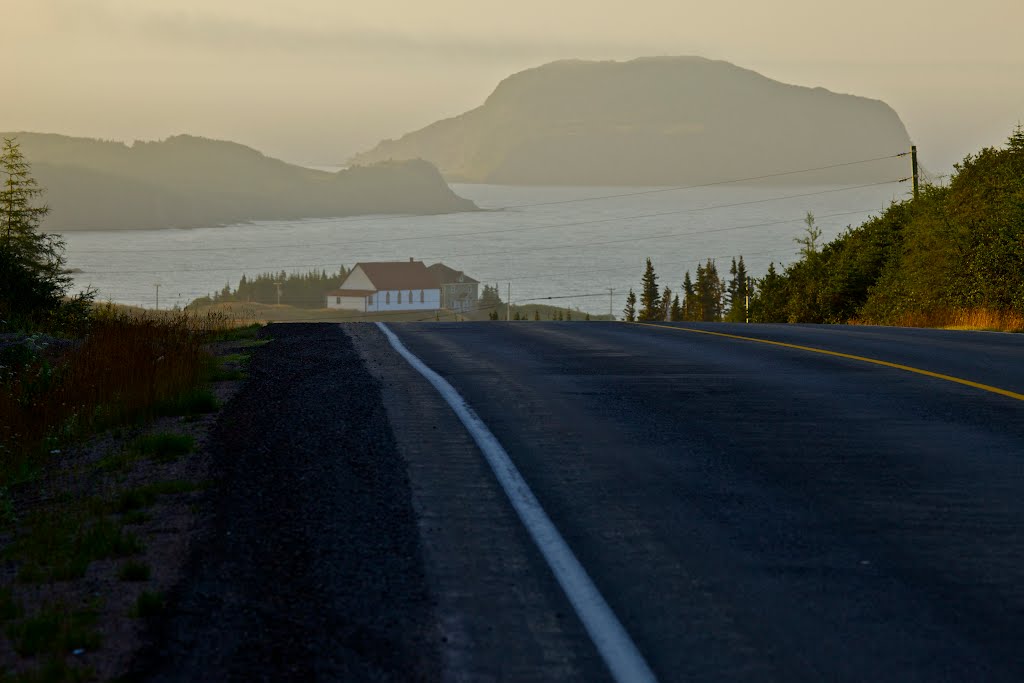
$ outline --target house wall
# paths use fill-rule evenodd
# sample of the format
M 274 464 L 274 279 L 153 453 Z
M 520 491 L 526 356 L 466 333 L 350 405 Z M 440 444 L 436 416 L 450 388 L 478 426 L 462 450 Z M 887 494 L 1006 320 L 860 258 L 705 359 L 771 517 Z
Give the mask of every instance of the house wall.
M 361 297 L 350 297 L 326 296 L 326 307 L 329 309 L 341 309 L 354 310 L 362 312 L 364 310 L 365 300 Z
M 401 290 L 401 303 L 398 303 L 399 290 L 380 290 L 373 296 L 373 304 L 367 307 L 367 310 L 376 312 L 380 311 L 435 310 L 441 308 L 441 294 L 440 289 L 423 289 L 423 303 L 420 302 L 420 290 L 414 288 L 412 302 L 409 301 L 409 290 Z
M 473 310 L 477 307 L 478 291 L 479 284 L 475 283 L 447 283 L 443 285 L 444 293 L 442 303 L 445 308 L 462 312 Z
M 338 289 L 345 290 L 375 290 L 376 288 L 364 272 L 360 266 L 356 266 L 347 276 L 343 282 L 339 285 Z

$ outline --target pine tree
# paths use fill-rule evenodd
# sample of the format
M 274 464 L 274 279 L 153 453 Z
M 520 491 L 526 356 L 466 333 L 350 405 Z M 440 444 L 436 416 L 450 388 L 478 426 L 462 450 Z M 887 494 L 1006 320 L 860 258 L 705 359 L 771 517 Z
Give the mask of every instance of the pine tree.
M 623 317 L 626 322 L 636 322 L 636 305 L 637 299 L 635 294 L 631 287 L 628 293 L 626 301 L 626 305 L 623 311 Z
M 534 314 L 534 320 L 536 321 L 540 321 L 541 319 L 539 309 L 535 309 Z
M 726 290 L 726 320 L 733 322 L 745 322 L 747 318 L 747 297 L 749 290 L 749 278 L 742 255 L 738 261 L 734 258 L 730 268 L 730 277 Z
M 10 138 L 5 138 L 0 156 L 0 177 L 2 184 L 0 191 L 0 327 L 12 326 L 18 322 L 39 321 L 55 313 L 65 305 L 64 297 L 71 284 L 71 278 L 65 270 L 64 241 L 58 236 L 40 232 L 40 223 L 49 211 L 48 207 L 38 202 L 43 192 L 31 174 L 29 165 L 16 142 Z M 89 291 L 72 300 L 75 314 L 84 314 L 93 294 Z
M 719 278 L 716 266 L 711 258 L 702 266 L 698 266 L 696 282 L 694 284 L 698 308 L 698 320 L 709 322 L 713 322 L 721 320 L 722 301 L 724 285 Z
M 686 271 L 684 278 L 683 287 L 684 298 L 683 301 L 683 319 L 687 321 L 695 321 L 699 319 L 698 311 L 699 309 L 696 293 L 689 271 Z
M 671 312 L 672 290 L 666 285 L 660 299 L 661 308 L 659 314 L 659 320 L 664 321 L 672 319 Z
M 650 257 L 646 261 L 646 266 L 642 281 L 642 288 L 640 300 L 641 307 L 638 314 L 639 321 L 654 321 L 658 320 L 661 313 L 661 309 L 659 293 L 657 282 L 657 276 L 655 272 Z
M 685 319 L 684 312 L 678 294 L 673 299 L 670 312 L 670 320 L 675 321 L 681 321 Z

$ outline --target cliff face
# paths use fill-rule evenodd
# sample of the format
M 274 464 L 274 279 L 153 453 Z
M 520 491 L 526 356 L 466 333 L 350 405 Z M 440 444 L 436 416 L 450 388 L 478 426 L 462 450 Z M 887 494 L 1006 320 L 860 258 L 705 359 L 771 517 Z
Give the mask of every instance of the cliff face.
M 859 160 L 909 150 L 909 135 L 895 111 L 881 101 L 781 83 L 728 63 L 695 57 L 643 58 L 627 62 L 558 61 L 505 78 L 481 107 L 394 140 L 387 140 L 353 160 L 359 164 L 391 159 L 423 158 L 433 163 L 452 181 L 522 184 L 671 185 L 734 179 Z M 791 177 L 800 183 L 884 180 L 907 175 L 903 160 L 834 171 L 824 176 L 811 174 Z
M 455 195 L 434 166 L 424 161 L 387 162 L 330 173 L 294 166 L 234 143 L 180 135 L 161 142 L 138 142 L 131 146 L 120 143 L 36 133 L 0 133 L 17 139 L 52 209 L 43 226 L 46 230 L 192 228 L 253 220 L 278 220 L 380 213 L 432 214 L 476 209 L 472 203 Z

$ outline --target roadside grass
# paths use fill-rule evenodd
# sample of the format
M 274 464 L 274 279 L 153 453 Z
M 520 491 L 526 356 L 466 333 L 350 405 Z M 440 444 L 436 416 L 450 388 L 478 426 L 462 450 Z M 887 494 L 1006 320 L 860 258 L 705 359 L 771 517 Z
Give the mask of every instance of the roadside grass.
M 118 576 L 121 581 L 130 582 L 140 582 L 149 581 L 151 574 L 150 565 L 133 560 L 129 560 L 122 565 L 119 571 Z
M 195 450 L 195 440 L 191 435 L 170 433 L 158 433 L 140 436 L 128 446 L 128 451 L 143 457 L 150 457 L 162 462 L 172 461 L 191 453 Z
M 39 669 L 26 671 L 16 674 L 11 673 L 6 675 L 0 674 L 0 683 L 83 683 L 96 680 L 95 671 L 90 667 L 75 667 L 69 666 L 64 656 L 49 656 Z
M 84 339 L 55 362 L 41 356 L 29 359 L 0 383 L 0 413 L 6 417 L 0 428 L 0 488 L 32 479 L 62 446 L 106 428 L 164 415 L 197 415 L 217 410 L 216 397 L 202 384 L 208 360 L 202 344 L 218 334 L 227 334 L 228 321 L 224 316 L 162 315 L 130 314 L 113 307 L 97 307 Z
M 145 510 L 153 505 L 160 496 L 188 493 L 198 490 L 199 486 L 193 482 L 181 480 L 165 480 L 138 487 L 122 492 L 114 504 L 114 511 L 124 515 Z
M 1024 332 L 1024 314 L 1011 310 L 1003 311 L 991 309 L 943 309 L 929 312 L 909 312 L 891 322 L 893 326 L 961 330 L 1013 332 Z M 850 321 L 854 324 L 864 324 L 864 321 Z
M 34 657 L 47 654 L 57 657 L 64 656 L 80 649 L 88 651 L 98 649 L 102 643 L 100 635 L 94 628 L 97 618 L 97 613 L 95 609 L 73 610 L 64 605 L 57 604 L 48 606 L 33 616 L 11 623 L 7 628 L 7 635 L 15 651 L 22 657 Z
M 91 562 L 103 559 L 125 557 L 143 552 L 142 544 L 135 535 L 125 531 L 121 522 L 108 516 L 92 516 L 82 505 L 70 505 L 42 509 L 33 513 L 26 521 L 23 533 L 16 537 L 4 552 L 5 558 L 19 563 L 18 579 L 24 583 L 36 583 L 72 580 L 83 576 Z
M 95 673 L 68 656 L 72 651 L 100 648 L 100 631 L 111 617 L 96 606 L 97 593 L 82 581 L 95 561 L 114 560 L 99 567 L 101 576 L 120 579 L 120 590 L 135 593 L 152 579 L 153 570 L 143 559 L 142 525 L 156 514 L 150 510 L 163 497 L 197 491 L 204 483 L 161 478 L 168 471 L 149 465 L 175 462 L 197 450 L 196 438 L 173 430 L 141 435 L 125 443 L 126 437 L 159 417 L 178 417 L 180 422 L 195 421 L 220 407 L 209 383 L 226 379 L 244 379 L 245 352 L 230 355 L 226 363 L 213 357 L 212 341 L 244 349 L 268 343 L 257 339 L 261 325 L 238 326 L 225 316 L 142 312 L 101 305 L 94 313 L 84 338 L 59 345 L 62 354 L 29 354 L 0 368 L 0 547 L 0 565 L 9 567 L 15 583 L 0 587 L 0 641 L 0 651 L 23 660 L 21 670 L 3 672 L 6 662 L 0 662 L 0 683 L 58 682 L 96 680 Z M 67 447 L 103 431 L 114 444 L 100 460 L 82 460 Z M 128 616 L 148 616 L 162 612 L 166 601 L 161 593 L 144 591 Z
M 133 618 L 147 618 L 157 616 L 163 613 L 166 608 L 166 601 L 164 596 L 160 592 L 144 591 L 138 597 L 135 605 L 130 614 Z

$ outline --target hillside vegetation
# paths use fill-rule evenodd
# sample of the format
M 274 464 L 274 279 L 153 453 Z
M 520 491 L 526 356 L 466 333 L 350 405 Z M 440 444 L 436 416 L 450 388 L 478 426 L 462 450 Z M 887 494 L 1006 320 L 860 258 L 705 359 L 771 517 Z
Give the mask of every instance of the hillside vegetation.
M 156 142 L 122 143 L 35 133 L 0 134 L 17 140 L 39 183 L 47 189 L 46 202 L 53 208 L 41 226 L 48 230 L 192 228 L 258 220 L 280 220 L 382 213 L 432 214 L 476 209 L 472 203 L 455 195 L 433 165 L 423 161 L 389 162 L 359 166 L 331 173 L 294 166 L 238 144 L 183 135 Z
M 1003 149 L 987 148 L 962 160 L 947 186 L 925 186 L 917 199 L 894 203 L 879 216 L 847 231 L 820 249 L 804 249 L 803 257 L 780 273 L 771 272 L 759 282 L 758 293 L 752 305 L 752 319 L 765 322 L 839 323 L 852 321 L 888 325 L 1024 327 L 1024 130 L 1018 127 Z
M 884 156 L 910 149 L 909 135 L 897 114 L 882 101 L 785 84 L 729 63 L 694 57 L 662 57 L 620 62 L 558 61 L 513 75 L 503 80 L 482 106 L 450 119 L 439 121 L 395 140 L 385 140 L 372 150 L 354 157 L 355 163 L 373 163 L 391 159 L 426 159 L 452 181 L 516 184 L 616 185 L 675 185 L 731 180 Z M 826 173 L 796 175 L 786 178 L 798 183 L 867 182 L 902 177 L 902 161 L 837 168 Z
M 823 246 L 812 213 L 807 213 L 805 233 L 794 240 L 800 245 L 800 258 L 780 270 L 773 263 L 759 280 L 748 275 L 743 258 L 733 259 L 726 278 L 712 259 L 697 267 L 695 279 L 687 271 L 678 290 L 662 286 L 649 258 L 639 289 L 628 294 L 622 317 L 628 321 L 718 321 L 780 323 L 847 323 L 1024 331 L 1024 129 L 1018 127 L 1004 148 L 987 148 L 962 160 L 947 186 L 925 185 L 917 198 L 892 203 L 886 210 L 857 227 L 852 227 Z

